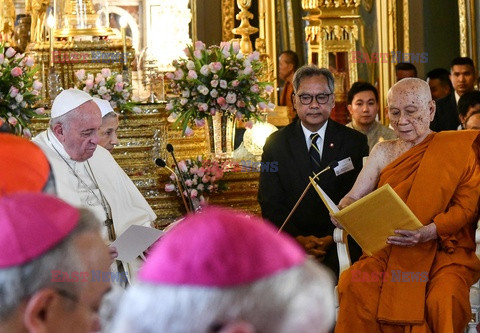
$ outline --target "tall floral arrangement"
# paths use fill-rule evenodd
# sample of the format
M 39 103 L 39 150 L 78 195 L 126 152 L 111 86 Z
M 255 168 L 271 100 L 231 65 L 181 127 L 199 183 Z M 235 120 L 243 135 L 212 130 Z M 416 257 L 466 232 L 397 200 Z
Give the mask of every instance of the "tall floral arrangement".
M 176 96 L 170 99 L 166 107 L 170 114 L 170 120 L 181 126 L 185 135 L 191 134 L 193 125 L 203 126 L 207 117 L 212 116 L 219 112 L 224 115 L 248 122 L 252 119 L 260 119 L 263 113 L 274 107 L 269 101 L 269 96 L 274 89 L 269 82 L 260 82 L 259 77 L 262 71 L 263 65 L 259 58 L 260 54 L 256 51 L 247 56 L 241 53 L 239 42 L 223 42 L 218 46 L 211 46 L 207 48 L 203 42 L 198 41 L 193 45 L 189 45 L 185 50 L 186 58 L 182 58 L 173 62 L 175 69 L 174 73 L 167 73 L 166 77 L 171 80 L 171 87 Z
M 192 199 L 198 200 L 200 204 L 205 203 L 206 197 L 223 189 L 225 189 L 224 185 L 220 181 L 223 177 L 225 172 L 228 171 L 226 163 L 222 163 L 213 159 L 205 159 L 201 156 L 198 156 L 194 159 L 189 159 L 183 160 L 178 163 L 179 170 L 175 168 L 176 173 L 180 172 L 185 180 L 185 184 Z M 179 191 L 175 179 L 175 175 L 170 175 L 170 182 L 165 185 L 165 192 Z M 183 195 L 187 195 L 185 191 Z
M 103 68 L 100 73 L 92 74 L 94 73 L 87 73 L 83 68 L 74 73 L 78 81 L 76 85 L 77 88 L 86 92 L 93 96 L 109 101 L 112 108 L 119 110 L 120 113 L 133 112 L 137 113 L 141 111 L 131 100 L 132 88 L 123 78 L 121 74 L 114 73 L 108 68 Z
M 42 83 L 34 78 L 35 73 L 39 70 L 34 65 L 34 61 L 33 57 L 18 53 L 11 47 L 5 50 L 4 45 L 0 45 L 0 123 L 7 123 L 13 130 L 15 134 L 30 137 L 32 136 L 28 127 L 32 118 L 44 114 L 44 108 L 36 108 L 35 105 L 39 98 Z

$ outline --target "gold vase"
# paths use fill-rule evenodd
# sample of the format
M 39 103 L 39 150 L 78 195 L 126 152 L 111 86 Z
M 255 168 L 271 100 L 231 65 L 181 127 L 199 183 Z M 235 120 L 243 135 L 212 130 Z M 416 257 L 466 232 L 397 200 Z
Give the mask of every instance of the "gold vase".
M 217 113 L 216 115 L 207 118 L 209 129 L 209 133 L 210 149 L 212 156 L 218 159 L 222 159 L 231 158 L 234 149 L 235 129 L 235 120 L 231 117 Z

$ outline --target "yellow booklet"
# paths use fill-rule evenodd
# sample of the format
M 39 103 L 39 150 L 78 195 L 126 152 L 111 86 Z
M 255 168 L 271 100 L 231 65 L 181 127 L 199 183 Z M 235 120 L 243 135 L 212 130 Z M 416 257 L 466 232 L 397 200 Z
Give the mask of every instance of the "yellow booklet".
M 423 226 L 422 224 L 405 203 L 401 199 L 391 187 L 387 184 L 370 193 L 341 210 L 338 209 L 336 205 L 310 176 L 311 183 L 330 212 L 361 247 L 366 254 L 371 255 L 386 246 L 387 237 L 395 235 L 394 230 L 400 229 L 407 230 L 416 230 Z

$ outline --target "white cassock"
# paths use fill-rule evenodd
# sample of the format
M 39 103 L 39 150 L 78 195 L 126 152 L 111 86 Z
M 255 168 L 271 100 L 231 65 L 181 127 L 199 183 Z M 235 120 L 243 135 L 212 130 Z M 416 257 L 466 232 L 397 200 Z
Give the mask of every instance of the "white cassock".
M 152 222 L 156 219 L 156 215 L 140 192 L 128 176 L 118 164 L 107 150 L 100 146 L 97 147 L 92 157 L 84 162 L 73 161 L 66 152 L 61 144 L 50 129 L 37 135 L 33 140 L 45 153 L 51 165 L 55 179 L 57 196 L 73 206 L 87 208 L 91 210 L 102 223 L 106 220 L 106 213 L 101 200 L 102 193 L 110 207 L 115 231 L 117 236 L 121 234 L 132 224 L 147 226 L 152 226 Z M 102 236 L 108 244 L 107 227 L 102 227 Z M 134 278 L 135 272 L 130 270 L 130 275 Z

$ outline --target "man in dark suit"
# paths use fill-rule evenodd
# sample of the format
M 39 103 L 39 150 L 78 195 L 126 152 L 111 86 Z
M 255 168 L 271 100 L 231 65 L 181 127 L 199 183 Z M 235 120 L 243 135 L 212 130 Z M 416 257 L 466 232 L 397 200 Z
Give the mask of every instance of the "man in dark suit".
M 458 57 L 452 60 L 451 65 L 450 79 L 455 90 L 447 96 L 436 101 L 436 110 L 434 118 L 430 125 L 430 129 L 437 132 L 445 130 L 457 130 L 460 126 L 460 121 L 457 106 L 458 101 L 463 94 L 474 90 L 474 86 L 476 78 L 474 64 L 471 58 L 465 57 Z
M 313 66 L 303 66 L 296 72 L 293 80 L 294 92 L 293 104 L 300 119 L 274 133 L 267 139 L 262 157 L 262 165 L 275 165 L 279 167 L 261 172 L 258 198 L 262 211 L 262 215 L 280 227 L 309 183 L 309 177 L 328 166 L 332 161 L 341 161 L 350 157 L 355 169 L 336 175 L 332 169 L 319 176 L 318 183 L 336 204 L 349 191 L 362 167 L 362 158 L 368 155 L 369 149 L 365 135 L 329 119 L 330 114 L 335 104 L 333 75 L 326 69 Z M 333 228 L 327 209 L 313 188 L 310 188 L 293 215 L 283 229 L 297 239 L 311 255 L 316 257 L 338 274 L 338 264 L 336 250 L 332 243 Z M 358 248 L 350 248 L 352 257 L 358 257 L 360 252 Z
M 450 80 L 450 73 L 447 69 L 441 68 L 435 68 L 427 73 L 426 80 L 429 85 L 433 100 L 437 100 L 446 97 L 453 92 L 453 88 L 452 84 Z

